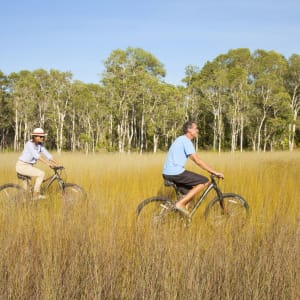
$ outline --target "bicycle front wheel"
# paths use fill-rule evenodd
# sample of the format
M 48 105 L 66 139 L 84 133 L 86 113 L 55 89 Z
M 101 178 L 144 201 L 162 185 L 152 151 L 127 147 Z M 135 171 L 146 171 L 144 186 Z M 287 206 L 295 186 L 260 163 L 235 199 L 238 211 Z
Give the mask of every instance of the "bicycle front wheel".
M 24 188 L 17 184 L 9 183 L 1 186 L 0 187 L 0 207 L 2 208 L 8 205 L 16 204 L 25 202 L 26 198 L 26 193 Z
M 161 196 L 156 196 L 154 197 L 148 198 L 141 202 L 138 206 L 136 211 L 137 215 L 137 220 L 139 225 L 149 228 L 149 227 L 153 227 L 164 224 L 169 220 L 170 214 L 174 215 L 174 206 L 173 202 L 169 199 Z
M 236 226 L 244 225 L 249 215 L 250 211 L 249 206 L 245 199 L 239 195 L 232 193 L 224 193 L 222 203 L 219 198 L 215 197 L 208 205 L 205 211 L 205 218 L 210 224 L 215 226 L 228 224 L 230 223 Z
M 70 183 L 66 183 L 63 188 L 62 195 L 63 200 L 65 204 L 71 204 L 71 205 L 79 203 L 84 201 L 87 199 L 87 195 L 84 189 L 78 185 L 76 184 Z

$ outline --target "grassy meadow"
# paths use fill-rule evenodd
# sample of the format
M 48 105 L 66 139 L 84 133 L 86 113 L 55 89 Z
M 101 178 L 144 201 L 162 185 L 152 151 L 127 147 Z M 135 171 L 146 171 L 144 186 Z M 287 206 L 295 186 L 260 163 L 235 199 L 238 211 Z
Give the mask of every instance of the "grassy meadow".
M 205 152 L 198 155 L 217 170 L 225 173 L 225 180 L 219 183 L 223 191 L 241 194 L 248 201 L 252 213 L 247 225 L 242 228 L 235 227 L 212 229 L 205 225 L 202 207 L 197 211 L 189 229 L 176 222 L 172 228 L 142 232 L 138 230 L 135 221 L 135 209 L 141 200 L 159 193 L 168 194 L 168 188 L 163 187 L 161 172 L 165 154 L 104 154 L 91 155 L 64 153 L 58 158 L 66 168 L 67 181 L 76 183 L 85 188 L 88 194 L 88 205 L 80 205 L 70 209 L 64 208 L 58 199 L 47 199 L 38 203 L 6 208 L 0 212 L 0 299 L 287 299 L 300 299 L 300 152 L 218 154 Z M 0 157 L 0 185 L 9 182 L 16 182 L 15 165 L 18 154 L 2 153 Z M 186 168 L 198 170 L 190 161 Z

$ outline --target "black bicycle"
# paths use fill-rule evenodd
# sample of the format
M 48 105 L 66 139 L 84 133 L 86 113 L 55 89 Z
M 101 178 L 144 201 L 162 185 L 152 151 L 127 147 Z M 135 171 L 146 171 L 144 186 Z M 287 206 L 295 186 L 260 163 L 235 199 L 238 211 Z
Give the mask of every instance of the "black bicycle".
M 62 176 L 63 166 L 56 166 L 51 168 L 54 173 L 43 181 L 41 188 L 41 195 L 51 194 L 50 195 L 56 192 L 61 195 L 63 202 L 69 204 L 73 204 L 87 199 L 87 195 L 84 189 L 78 185 L 73 183 L 67 183 L 63 180 Z M 18 179 L 27 181 L 27 189 L 25 190 L 21 185 L 13 183 L 8 183 L 0 186 L 0 205 L 9 205 L 9 204 L 25 202 L 33 199 L 33 185 L 31 181 L 31 177 L 27 176 L 17 173 Z
M 176 198 L 175 200 L 162 196 L 156 196 L 143 200 L 138 206 L 136 212 L 137 212 L 138 222 L 143 224 L 143 226 L 151 226 L 161 224 L 168 222 L 173 218 L 179 217 L 189 223 L 202 202 L 206 199 L 207 195 L 213 190 L 215 191 L 216 195 L 209 203 L 206 208 L 204 213 L 206 221 L 215 226 L 224 224 L 228 222 L 234 222 L 236 225 L 244 223 L 248 217 L 250 212 L 249 205 L 243 197 L 234 193 L 222 193 L 217 183 L 216 179 L 220 179 L 215 175 L 211 175 L 211 182 L 195 202 L 192 207 L 188 215 L 177 209 L 175 205 L 183 196 L 180 188 L 173 182 L 168 180 L 164 180 L 165 186 L 175 188 Z

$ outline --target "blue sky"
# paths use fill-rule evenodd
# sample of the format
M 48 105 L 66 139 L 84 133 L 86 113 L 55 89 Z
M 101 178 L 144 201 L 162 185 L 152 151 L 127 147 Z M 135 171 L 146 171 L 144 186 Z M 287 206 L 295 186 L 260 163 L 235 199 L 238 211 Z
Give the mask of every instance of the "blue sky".
M 185 66 L 193 65 L 201 68 L 206 61 L 211 61 L 220 54 L 226 54 L 230 49 L 248 48 L 252 51 L 257 49 L 274 50 L 288 58 L 295 53 L 300 55 L 300 0 L 227 0 L 197 0 L 105 0 L 13 0 L 7 1 L 1 0 L 0 21 L 0 70 L 6 74 L 23 70 L 33 70 L 41 68 L 48 70 L 53 69 L 73 72 L 73 78 L 88 83 L 99 83 L 103 69 L 103 61 L 107 59 L 113 50 L 120 49 L 124 50 L 128 47 L 139 47 L 152 54 L 164 65 L 167 73 L 165 81 L 172 84 L 180 84 L 185 75 Z

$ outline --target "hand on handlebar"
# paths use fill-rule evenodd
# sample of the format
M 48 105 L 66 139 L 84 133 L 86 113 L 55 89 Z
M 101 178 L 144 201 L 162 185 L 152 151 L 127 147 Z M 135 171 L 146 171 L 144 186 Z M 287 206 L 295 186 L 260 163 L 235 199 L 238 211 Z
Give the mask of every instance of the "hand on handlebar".
M 218 172 L 215 172 L 211 174 L 215 176 L 218 178 L 224 179 L 224 175 L 222 173 Z
M 64 167 L 59 165 L 53 165 L 48 167 L 52 168 L 51 169 L 55 171 L 62 170 L 64 169 Z
M 49 166 L 51 169 L 58 168 L 62 168 L 64 167 L 60 164 L 50 163 Z

